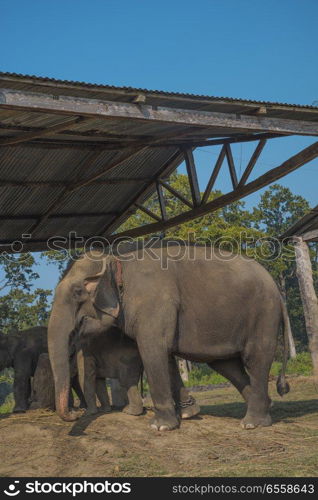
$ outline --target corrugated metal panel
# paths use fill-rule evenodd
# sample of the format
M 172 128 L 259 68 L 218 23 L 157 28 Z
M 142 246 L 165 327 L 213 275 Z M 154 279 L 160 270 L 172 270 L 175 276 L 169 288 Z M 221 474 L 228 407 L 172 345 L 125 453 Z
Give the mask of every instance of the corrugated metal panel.
M 16 81 L 16 88 L 20 88 L 26 91 L 31 90 L 36 83 L 43 85 L 46 83 L 53 84 L 56 92 L 58 91 L 58 86 L 72 87 L 76 88 L 74 95 L 78 95 L 80 89 L 88 91 L 100 90 L 103 91 L 114 91 L 129 94 L 143 93 L 148 94 L 152 94 L 164 97 L 189 98 L 199 100 L 224 101 L 235 103 L 247 104 L 266 105 L 274 105 L 288 107 L 297 107 L 307 109 L 317 109 L 317 107 L 312 105 L 301 105 L 286 103 L 263 101 L 248 100 L 244 99 L 229 97 L 202 95 L 187 93 L 171 92 L 159 90 L 152 90 L 143 88 L 123 87 L 108 85 L 75 81 L 67 80 L 62 80 L 46 77 L 41 77 L 33 75 L 27 75 L 5 72 L 0 72 L 0 78 L 12 79 Z

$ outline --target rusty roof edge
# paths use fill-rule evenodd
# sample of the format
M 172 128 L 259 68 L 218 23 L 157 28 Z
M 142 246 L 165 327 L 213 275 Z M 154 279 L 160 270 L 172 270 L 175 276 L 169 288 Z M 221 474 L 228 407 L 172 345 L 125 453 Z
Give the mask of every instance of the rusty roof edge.
M 229 97 L 220 97 L 205 95 L 200 95 L 188 93 L 172 92 L 131 87 L 127 86 L 119 86 L 91 83 L 79 81 L 65 80 L 61 80 L 53 78 L 7 72 L 0 72 L 0 79 L 25 80 L 26 82 L 35 83 L 42 85 L 51 85 L 68 88 L 75 88 L 80 87 L 88 90 L 101 91 L 105 91 L 110 90 L 122 94 L 123 92 L 127 95 L 134 95 L 137 93 L 144 93 L 150 95 L 183 100 L 185 99 L 211 103 L 212 102 L 221 104 L 224 103 L 242 104 L 248 106 L 263 105 L 287 108 L 294 108 L 306 111 L 318 111 L 318 106 L 310 105 L 303 105 L 287 103 L 264 101 L 251 100 Z

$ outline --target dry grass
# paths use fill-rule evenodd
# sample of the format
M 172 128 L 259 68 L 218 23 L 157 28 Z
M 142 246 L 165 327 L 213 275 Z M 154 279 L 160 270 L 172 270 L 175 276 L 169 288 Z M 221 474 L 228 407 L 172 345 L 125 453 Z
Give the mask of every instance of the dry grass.
M 195 394 L 203 411 L 199 418 L 182 422 L 181 429 L 168 433 L 158 433 L 148 428 L 152 412 L 142 417 L 133 417 L 120 413 L 101 415 L 96 418 L 83 418 L 74 424 L 62 422 L 55 414 L 38 410 L 23 415 L 3 416 L 0 420 L 0 433 L 4 460 L 0 466 L 0 475 L 9 476 L 136 476 L 318 476 L 318 399 L 311 378 L 292 378 L 291 391 L 283 400 L 278 397 L 271 383 L 271 395 L 275 402 L 272 412 L 274 423 L 272 427 L 246 431 L 240 429 L 239 422 L 244 414 L 245 406 L 240 397 L 233 388 L 224 388 Z

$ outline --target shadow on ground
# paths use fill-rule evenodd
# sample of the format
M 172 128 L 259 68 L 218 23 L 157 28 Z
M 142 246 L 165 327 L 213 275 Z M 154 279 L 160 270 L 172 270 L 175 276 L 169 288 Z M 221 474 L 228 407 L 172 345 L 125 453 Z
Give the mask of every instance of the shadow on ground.
M 273 406 L 270 411 L 274 422 L 278 422 L 290 417 L 295 418 L 318 412 L 318 397 L 317 399 L 288 401 L 275 401 Z M 240 403 L 231 403 L 207 405 L 201 405 L 201 414 L 210 415 L 214 417 L 242 419 L 246 412 L 246 405 L 244 402 Z

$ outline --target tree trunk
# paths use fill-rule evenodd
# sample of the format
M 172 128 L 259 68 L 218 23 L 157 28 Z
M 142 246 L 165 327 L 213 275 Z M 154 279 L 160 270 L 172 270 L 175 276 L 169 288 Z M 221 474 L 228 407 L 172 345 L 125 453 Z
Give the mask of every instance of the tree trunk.
M 290 358 L 296 358 L 296 349 L 290 323 L 289 316 L 288 317 L 288 324 L 286 325 L 287 329 L 289 345 Z M 282 272 L 279 279 L 280 281 L 280 286 L 281 294 L 287 310 L 287 300 L 286 285 L 286 281 L 285 277 Z
M 179 369 L 181 377 L 184 382 L 189 380 L 189 368 L 186 360 L 182 359 L 179 359 L 178 362 Z
M 297 273 L 304 312 L 307 333 L 309 341 L 309 346 L 312 358 L 316 385 L 318 385 L 318 302 L 313 283 L 312 268 L 308 245 L 301 237 L 294 237 L 296 257 Z
M 121 386 L 118 379 L 109 379 L 110 383 L 111 393 L 111 400 L 112 406 L 118 407 L 121 408 L 125 406 L 128 402 L 127 394 Z

